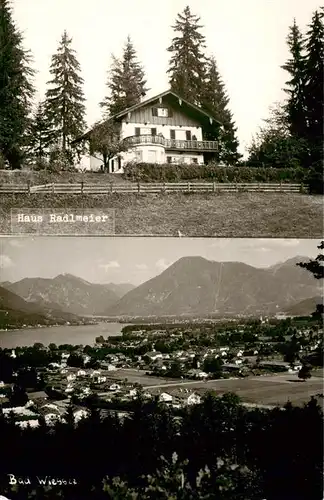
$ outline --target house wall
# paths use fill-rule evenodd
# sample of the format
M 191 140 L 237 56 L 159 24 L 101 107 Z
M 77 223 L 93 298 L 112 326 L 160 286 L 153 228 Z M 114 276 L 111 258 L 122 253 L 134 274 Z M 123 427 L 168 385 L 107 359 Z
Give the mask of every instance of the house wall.
M 198 141 L 202 141 L 202 131 L 201 127 L 197 124 L 193 124 L 185 126 L 177 125 L 163 124 L 159 124 L 140 122 L 132 122 L 123 120 L 122 124 L 121 133 L 122 138 L 130 137 L 135 135 L 135 128 L 139 128 L 148 129 L 155 128 L 157 135 L 161 133 L 165 139 L 171 139 L 171 135 L 170 131 L 175 129 L 175 138 L 178 140 L 186 140 L 186 131 L 190 129 L 191 137 L 195 135 Z M 163 120 L 167 120 L 166 118 Z
M 166 108 L 172 109 L 172 116 L 168 117 L 162 117 L 154 116 L 152 110 L 157 107 L 157 104 L 151 104 L 145 107 L 132 111 L 127 118 L 128 123 L 148 123 L 154 126 L 162 125 L 177 126 L 192 126 L 190 127 L 200 126 L 199 122 L 193 119 L 177 109 L 172 108 L 169 104 L 165 103 Z M 165 105 L 162 102 L 161 106 L 163 107 Z
M 171 130 L 175 130 L 175 140 L 186 140 L 186 131 L 191 131 L 191 137 L 195 136 L 197 141 L 203 141 L 202 130 L 199 122 L 187 116 L 179 110 L 172 108 L 172 116 L 168 117 L 162 117 L 154 116 L 152 110 L 157 105 L 155 104 L 131 112 L 121 123 L 121 139 L 135 135 L 135 128 L 142 128 L 141 134 L 151 135 L 151 128 L 155 128 L 157 135 L 162 134 L 164 138 L 171 139 Z M 184 163 L 189 164 L 194 163 L 196 159 L 198 164 L 204 164 L 204 157 L 202 153 L 194 153 L 175 151 L 165 151 L 163 146 L 156 144 L 146 144 L 132 147 L 129 151 L 121 153 L 121 169 L 117 169 L 117 161 L 114 162 L 114 172 L 122 173 L 124 165 L 132 161 L 163 164 L 167 162 L 167 157 L 172 157 L 171 163 Z M 95 171 L 99 171 L 103 163 L 103 161 L 88 154 L 88 160 L 83 162 L 87 170 Z M 109 172 L 112 172 L 112 160 L 109 160 Z M 168 104 L 165 104 L 165 107 L 171 108 Z
M 99 171 L 101 167 L 102 164 L 103 166 L 103 160 L 100 160 L 99 158 L 89 155 L 90 170 L 93 171 Z

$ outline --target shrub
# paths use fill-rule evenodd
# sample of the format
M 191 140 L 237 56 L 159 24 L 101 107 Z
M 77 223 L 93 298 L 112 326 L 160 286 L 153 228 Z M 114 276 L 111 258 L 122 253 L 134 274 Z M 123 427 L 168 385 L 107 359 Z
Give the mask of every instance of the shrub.
M 324 178 L 323 167 L 322 162 L 319 162 L 319 163 L 312 166 L 309 171 L 307 177 L 306 181 L 309 185 L 309 190 L 311 194 L 324 194 Z
M 307 171 L 301 168 L 285 168 L 280 169 L 268 167 L 249 167 L 245 166 L 233 167 L 224 167 L 211 163 L 207 165 L 192 164 L 190 165 L 163 164 L 133 163 L 127 164 L 124 168 L 124 172 L 123 177 L 128 180 L 142 182 L 174 182 L 200 180 L 213 181 L 222 183 L 231 182 L 243 183 L 254 182 L 307 182 Z

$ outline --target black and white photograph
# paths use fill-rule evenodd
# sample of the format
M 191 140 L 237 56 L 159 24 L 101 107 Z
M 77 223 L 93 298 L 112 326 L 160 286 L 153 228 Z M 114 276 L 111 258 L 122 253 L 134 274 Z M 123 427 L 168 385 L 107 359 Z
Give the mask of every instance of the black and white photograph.
M 323 354 L 323 242 L 312 239 L 274 239 L 26 237 L 5 237 L 1 239 L 1 334 L 0 366 L 3 442 L 6 453 L 6 477 L 1 483 L 7 494 L 13 486 L 24 492 L 40 491 L 45 483 L 54 494 L 61 491 L 72 498 L 82 490 L 97 492 L 95 498 L 114 498 L 123 491 L 123 498 L 155 498 L 161 490 L 166 498 L 204 498 L 214 498 L 215 487 L 224 499 L 222 481 L 226 479 L 226 495 L 239 491 L 242 499 L 280 498 L 281 493 L 309 487 L 304 481 L 305 463 L 316 479 L 313 453 L 320 444 L 313 443 L 321 429 Z M 274 460 L 284 430 L 291 446 L 285 448 L 282 461 Z M 303 438 L 294 442 L 295 426 L 304 421 Z M 273 479 L 284 472 L 286 478 L 274 487 Z M 18 458 L 12 443 L 18 440 L 22 454 Z M 315 499 L 321 485 L 315 481 L 311 488 Z M 198 474 L 202 475 L 202 483 L 192 485 Z M 37 447 L 32 462 L 26 457 Z M 98 448 L 105 450 L 105 459 L 98 452 Z M 27 470 L 21 478 L 17 471 Z
M 323 318 L 324 238 L 323 113 L 324 7 L 316 0 L 217 0 L 166 0 L 162 2 L 135 0 L 79 2 L 75 0 L 0 0 L 0 500 L 199 500 L 323 500 Z
M 322 144 L 323 86 L 323 12 L 317 1 L 267 0 L 228 1 L 194 0 L 190 3 L 167 0 L 158 6 L 149 0 L 125 0 L 112 4 L 104 0 L 94 0 L 91 5 L 75 0 L 48 2 L 41 0 L 1 0 L 0 23 L 3 31 L 1 67 L 0 132 L 0 234 L 11 234 L 10 209 L 31 209 L 94 208 L 115 210 L 116 235 L 177 236 L 178 231 L 189 237 L 233 237 L 322 238 L 323 200 Z

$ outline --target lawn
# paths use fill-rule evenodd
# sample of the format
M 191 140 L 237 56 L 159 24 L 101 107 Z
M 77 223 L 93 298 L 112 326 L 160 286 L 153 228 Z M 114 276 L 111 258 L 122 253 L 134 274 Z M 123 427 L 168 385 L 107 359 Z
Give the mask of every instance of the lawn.
M 157 195 L 147 194 L 116 194 L 95 196 L 38 194 L 2 194 L 0 202 L 0 234 L 10 234 L 10 208 L 94 208 L 115 208 L 115 230 L 117 235 L 135 235 L 178 236 L 180 231 L 184 236 L 209 237 L 242 237 L 314 238 L 323 238 L 323 197 L 300 194 L 274 193 L 241 193 L 161 194 Z

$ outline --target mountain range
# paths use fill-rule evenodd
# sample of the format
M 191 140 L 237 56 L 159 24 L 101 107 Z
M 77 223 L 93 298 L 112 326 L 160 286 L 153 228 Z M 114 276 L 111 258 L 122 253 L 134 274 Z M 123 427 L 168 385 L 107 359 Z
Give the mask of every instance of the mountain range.
M 227 315 L 237 315 L 274 314 L 281 311 L 288 307 L 301 301 L 321 294 L 319 284 L 308 271 L 296 265 L 297 262 L 310 260 L 306 257 L 297 257 L 268 268 L 256 268 L 240 262 L 218 262 L 210 261 L 201 257 L 185 257 L 180 259 L 159 275 L 130 291 L 117 302 L 106 309 L 105 314 L 115 316 L 144 316 L 187 315 L 204 316 L 208 314 Z
M 54 278 L 26 278 L 14 283 L 6 282 L 0 284 L 3 288 L 22 298 L 30 305 L 34 304 L 37 308 L 62 314 L 70 313 L 81 316 L 107 316 L 114 317 L 187 316 L 204 317 L 208 315 L 231 316 L 268 315 L 292 310 L 294 315 L 304 314 L 306 299 L 307 311 L 322 295 L 320 284 L 307 270 L 299 267 L 295 263 L 309 261 L 307 257 L 299 256 L 266 268 L 258 268 L 239 262 L 221 262 L 211 261 L 201 257 L 194 256 L 181 258 L 157 276 L 136 287 L 129 284 L 94 284 L 70 274 L 62 274 Z
M 58 308 L 63 311 L 72 313 L 76 315 L 89 316 L 100 315 L 108 307 L 116 302 L 125 294 L 135 287 L 130 284 L 94 284 L 70 274 L 61 274 L 53 278 L 25 278 L 17 282 L 12 283 L 8 282 L 0 283 L 1 286 L 30 302 L 40 302 L 44 304 L 56 304 Z

